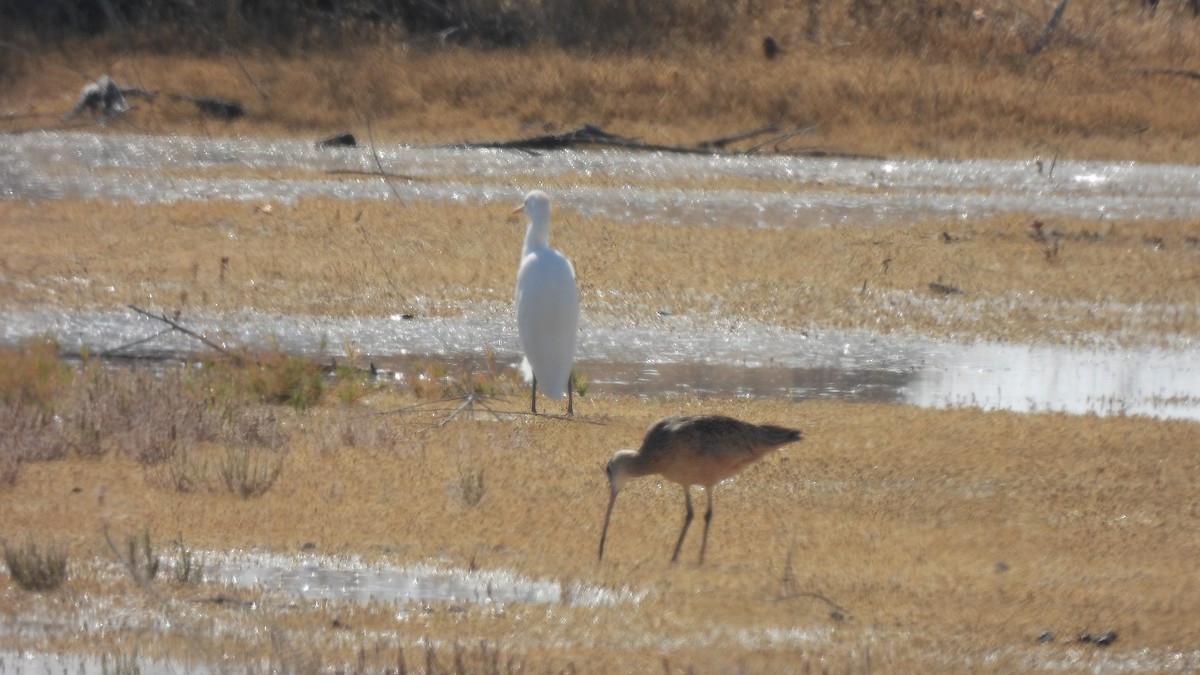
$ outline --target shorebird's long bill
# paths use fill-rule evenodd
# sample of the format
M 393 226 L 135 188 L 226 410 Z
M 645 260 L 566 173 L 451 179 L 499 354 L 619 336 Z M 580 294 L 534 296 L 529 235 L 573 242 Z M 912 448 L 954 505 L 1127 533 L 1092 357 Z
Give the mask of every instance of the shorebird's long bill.
M 599 548 L 598 560 L 602 561 L 607 531 L 611 516 L 615 503 L 618 494 L 616 490 L 610 490 L 610 498 L 606 512 Z
M 523 205 L 518 207 L 511 212 L 511 215 L 519 215 L 523 213 L 524 211 L 524 207 Z

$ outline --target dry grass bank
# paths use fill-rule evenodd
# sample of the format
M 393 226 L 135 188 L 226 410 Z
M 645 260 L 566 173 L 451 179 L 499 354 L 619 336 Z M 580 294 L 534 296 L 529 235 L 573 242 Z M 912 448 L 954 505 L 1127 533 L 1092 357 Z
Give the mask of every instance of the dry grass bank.
M 1033 341 L 1085 341 L 1097 338 L 1153 344 L 1200 333 L 1200 226 L 1189 222 L 1107 223 L 1048 220 L 1039 234 L 1024 217 L 1004 217 L 969 224 L 955 221 L 873 229 L 751 229 L 608 222 L 558 210 L 553 243 L 570 254 L 579 277 L 585 315 L 591 323 L 651 320 L 662 308 L 702 324 L 716 320 L 757 320 L 798 329 L 833 328 L 918 332 L 955 338 Z M 501 208 L 428 205 L 355 204 L 311 199 L 290 207 L 214 202 L 141 207 L 69 202 L 26 204 L 0 201 L 0 212 L 10 244 L 0 255 L 0 302 L 11 308 L 113 309 L 134 303 L 155 311 L 225 313 L 250 308 L 283 313 L 347 316 L 412 312 L 420 316 L 509 311 L 523 223 Z M 948 296 L 930 284 L 961 290 Z
M 378 140 L 421 143 L 510 138 L 594 123 L 616 133 L 661 143 L 691 143 L 769 124 L 810 130 L 766 150 L 794 152 L 818 150 L 876 155 L 1028 157 L 1038 155 L 1083 158 L 1194 162 L 1196 133 L 1192 118 L 1200 84 L 1186 73 L 1200 71 L 1200 23 L 1181 4 L 1165 4 L 1154 14 L 1122 0 L 1070 3 L 1046 50 L 1028 55 L 1051 11 L 1044 2 L 950 4 L 856 2 L 750 3 L 719 23 L 684 11 L 650 16 L 611 14 L 580 17 L 589 28 L 573 42 L 554 37 L 550 28 L 536 30 L 525 48 L 494 50 L 448 45 L 386 31 L 353 35 L 283 51 L 253 44 L 198 53 L 161 40 L 141 43 L 127 35 L 50 46 L 17 36 L 8 52 L 0 101 L 3 129 L 55 128 L 87 78 L 109 73 L 123 84 L 154 90 L 236 99 L 246 104 L 247 117 L 229 124 L 205 119 L 188 103 L 135 101 L 139 107 L 111 129 L 166 134 L 321 136 L 346 129 L 364 138 L 370 121 Z M 771 34 L 783 47 L 777 59 L 763 58 L 762 36 Z
M 480 642 L 531 667 L 584 672 L 747 669 L 917 672 L 977 670 L 1009 672 L 1071 662 L 1084 669 L 1115 661 L 1154 671 L 1195 662 L 1199 506 L 1193 486 L 1200 432 L 1195 424 L 1139 419 L 944 411 L 835 402 L 655 401 L 589 395 L 578 421 L 523 417 L 460 419 L 438 429 L 427 428 L 437 418 L 417 413 L 371 416 L 415 401 L 405 391 L 377 390 L 348 408 L 337 404 L 278 416 L 287 434 L 283 472 L 267 493 L 245 500 L 214 484 L 184 493 L 164 478 L 168 464 L 145 464 L 121 452 L 26 464 L 14 485 L 0 489 L 5 539 L 20 542 L 28 535 L 63 546 L 76 572 L 58 594 L 36 595 L 0 584 L 0 605 L 8 617 L 37 616 L 72 626 L 64 617 L 100 605 L 172 620 L 170 629 L 115 628 L 89 637 L 96 652 L 115 654 L 136 631 L 140 657 L 264 659 L 276 663 L 394 667 L 401 648 L 411 664 L 423 658 L 422 639 L 431 639 L 447 669 L 456 644 L 474 661 Z M 148 532 L 165 554 L 178 536 L 196 550 L 262 549 L 361 557 L 401 565 L 436 560 L 447 566 L 513 570 L 532 577 L 647 593 L 642 601 L 606 607 L 433 605 L 420 612 L 383 605 L 291 604 L 255 593 L 158 581 L 150 592 L 119 576 L 89 570 L 89 558 L 114 559 L 101 534 L 107 529 L 116 538 Z M 801 427 L 807 438 L 718 488 L 708 561 L 696 567 L 699 536 L 688 541 L 680 565 L 667 563 L 683 509 L 679 488 L 647 478 L 631 484 L 619 498 L 604 563 L 594 559 L 607 494 L 601 465 L 617 447 L 636 445 L 646 425 L 663 415 L 700 409 Z M 213 445 L 194 447 L 188 460 L 215 472 L 224 450 Z M 1077 634 L 1110 631 L 1119 637 L 1108 649 L 1075 643 Z M 51 640 L 23 638 L 25 648 L 78 644 L 70 630 Z M 463 475 L 480 475 L 482 498 L 464 499 Z M 518 396 L 497 406 L 519 411 L 524 397 Z

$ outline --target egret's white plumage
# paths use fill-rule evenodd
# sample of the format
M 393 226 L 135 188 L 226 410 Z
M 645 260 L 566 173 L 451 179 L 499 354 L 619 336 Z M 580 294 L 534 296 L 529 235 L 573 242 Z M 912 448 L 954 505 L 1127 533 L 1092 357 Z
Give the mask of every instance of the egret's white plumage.
M 536 412 L 536 394 L 539 382 L 544 393 L 548 398 L 561 399 L 565 393 L 570 396 L 570 381 L 579 322 L 579 303 L 574 271 L 569 259 L 549 246 L 550 214 L 550 198 L 543 192 L 535 190 L 527 194 L 523 205 L 513 213 L 523 212 L 529 220 L 517 276 L 515 302 L 519 339 L 525 358 L 522 364 L 522 373 L 527 381 L 532 381 L 533 391 L 532 411 Z M 574 411 L 569 397 L 568 412 Z

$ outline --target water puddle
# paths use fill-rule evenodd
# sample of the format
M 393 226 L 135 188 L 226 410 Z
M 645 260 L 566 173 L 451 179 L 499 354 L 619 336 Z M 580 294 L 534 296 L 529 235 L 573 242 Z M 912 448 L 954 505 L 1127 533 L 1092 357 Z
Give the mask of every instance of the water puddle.
M 801 399 L 818 398 L 899 403 L 933 408 L 964 407 L 1022 412 L 1059 412 L 1200 420 L 1200 359 L 1195 348 L 1085 347 L 940 341 L 920 336 L 889 336 L 831 331 L 800 332 L 748 321 L 715 329 L 712 322 L 664 316 L 641 324 L 587 325 L 582 329 L 576 365 L 594 391 L 641 395 L 681 395 Z M 188 327 L 232 346 L 273 344 L 290 352 L 340 358 L 348 345 L 364 360 L 399 375 L 437 362 L 457 368 L 482 363 L 490 352 L 499 364 L 515 365 L 520 359 L 514 325 L 509 313 L 483 311 L 464 318 L 422 318 L 380 317 L 346 318 L 279 316 L 251 313 L 237 316 L 195 317 Z M 162 324 L 131 312 L 62 313 L 47 311 L 0 314 L 0 341 L 10 344 L 48 334 L 55 336 L 64 350 L 101 355 L 160 333 Z M 183 358 L 199 351 L 196 341 L 174 332 L 117 352 L 123 355 L 150 358 Z
M 471 570 L 427 564 L 404 567 L 364 563 L 357 559 L 310 555 L 295 556 L 252 552 L 202 553 L 206 581 L 241 588 L 260 590 L 302 601 L 323 601 L 365 603 L 484 605 L 500 607 L 514 603 L 555 605 L 593 608 L 640 602 L 647 594 L 626 589 L 612 590 L 580 583 L 565 583 L 556 580 L 530 579 L 506 570 Z
M 363 174 L 377 171 L 375 155 L 368 148 L 318 149 L 308 142 L 71 133 L 32 133 L 0 137 L 0 199 L 43 200 L 94 198 L 152 204 L 201 199 L 291 203 L 306 197 L 379 201 L 395 199 L 468 204 L 500 203 L 511 206 L 526 186 L 572 183 L 555 191 L 556 206 L 615 220 L 647 220 L 662 224 L 764 227 L 879 225 L 943 219 L 972 219 L 1004 213 L 1028 213 L 1048 217 L 1142 220 L 1200 218 L 1200 168 L 1194 166 L 1059 161 L 1051 173 L 1035 161 L 870 159 L 679 155 L 608 150 L 555 152 L 534 156 L 519 151 L 380 146 L 375 150 L 385 170 L 406 175 L 388 182 Z

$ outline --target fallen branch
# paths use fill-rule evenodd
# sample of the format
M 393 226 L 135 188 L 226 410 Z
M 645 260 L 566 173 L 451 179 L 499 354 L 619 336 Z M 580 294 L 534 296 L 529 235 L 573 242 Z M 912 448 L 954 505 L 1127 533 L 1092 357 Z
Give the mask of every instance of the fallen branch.
M 508 141 L 470 142 L 446 145 L 437 147 L 460 149 L 514 149 L 537 155 L 537 151 L 565 149 L 582 146 L 606 146 L 629 150 L 701 155 L 721 154 L 725 145 L 778 130 L 773 126 L 701 142 L 696 146 L 666 145 L 643 142 L 609 133 L 591 124 L 586 124 L 575 130 L 560 134 L 552 134 Z M 791 137 L 811 131 L 815 125 L 782 133 L 746 151 L 726 151 L 732 154 L 748 154 L 756 152 L 769 145 L 778 143 Z M 795 155 L 810 156 L 869 157 L 833 151 L 814 150 L 810 151 L 790 153 Z
M 462 149 L 515 149 L 531 152 L 539 150 L 557 150 L 584 145 L 602 145 L 631 149 L 693 154 L 712 154 L 709 149 L 667 145 L 649 144 L 611 134 L 591 124 L 585 124 L 577 129 L 566 133 L 545 135 L 508 141 L 490 142 L 473 142 L 454 144 L 446 147 Z
M 136 312 L 145 316 L 165 323 L 173 329 L 197 340 L 209 347 L 214 349 L 223 355 L 232 359 L 236 362 L 241 363 L 241 358 L 237 355 L 232 353 L 204 336 L 193 331 L 183 326 L 164 315 L 155 315 L 132 304 L 127 306 Z

